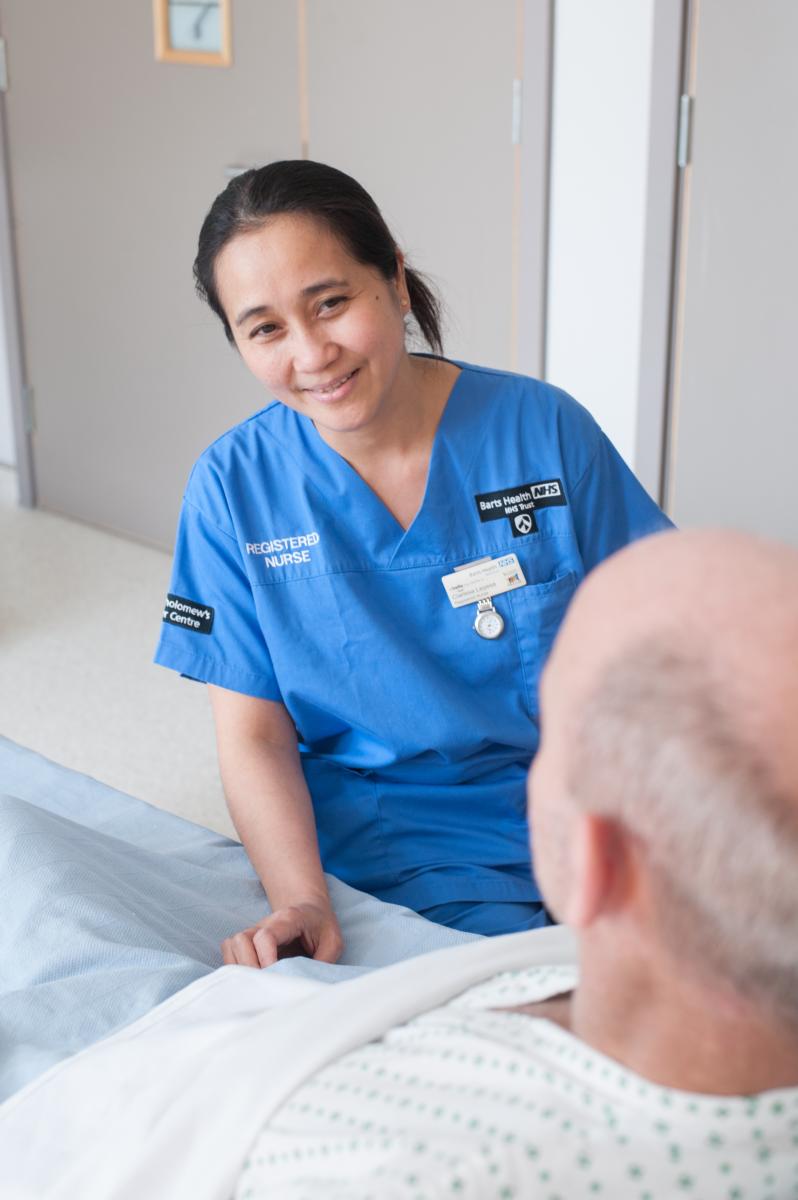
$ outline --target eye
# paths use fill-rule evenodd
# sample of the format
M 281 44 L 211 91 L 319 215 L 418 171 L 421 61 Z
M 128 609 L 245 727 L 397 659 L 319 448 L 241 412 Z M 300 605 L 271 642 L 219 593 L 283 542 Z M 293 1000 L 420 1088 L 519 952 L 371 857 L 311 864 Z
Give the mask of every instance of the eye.
M 320 307 L 320 311 L 325 312 L 329 312 L 334 310 L 347 301 L 347 296 L 333 296 L 321 302 Z
M 272 334 L 278 329 L 275 323 L 264 323 L 253 328 L 249 335 L 250 339 L 262 338 L 267 337 Z

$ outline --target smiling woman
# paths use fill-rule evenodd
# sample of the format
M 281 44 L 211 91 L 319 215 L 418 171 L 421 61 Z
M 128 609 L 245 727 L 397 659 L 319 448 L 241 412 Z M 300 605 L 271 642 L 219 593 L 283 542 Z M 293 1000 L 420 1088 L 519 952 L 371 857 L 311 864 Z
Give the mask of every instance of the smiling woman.
M 195 270 L 197 285 L 250 370 L 273 398 L 266 408 L 223 436 L 201 456 L 189 480 L 179 527 L 170 600 L 211 613 L 200 630 L 166 621 L 155 660 L 210 685 L 222 776 L 233 819 L 266 891 L 273 912 L 224 942 L 225 961 L 261 966 L 292 950 L 334 960 L 342 946 L 322 869 L 382 898 L 407 905 L 444 924 L 492 935 L 548 922 L 532 873 L 524 801 L 524 780 L 537 744 L 537 677 L 574 588 L 586 571 L 626 542 L 669 525 L 587 413 L 566 395 L 540 382 L 443 358 L 438 301 L 422 278 L 409 267 L 372 199 L 357 182 L 334 168 L 304 160 L 274 163 L 235 178 L 213 204 L 201 232 Z M 411 315 L 434 354 L 410 354 L 405 343 Z

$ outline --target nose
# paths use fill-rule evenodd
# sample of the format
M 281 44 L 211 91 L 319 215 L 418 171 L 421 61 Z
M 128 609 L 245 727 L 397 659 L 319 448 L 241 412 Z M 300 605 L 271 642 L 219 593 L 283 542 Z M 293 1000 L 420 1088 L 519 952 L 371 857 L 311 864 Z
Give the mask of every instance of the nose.
M 330 338 L 328 329 L 321 324 L 302 326 L 294 331 L 292 348 L 294 369 L 298 376 L 311 379 L 322 374 L 327 368 L 335 362 L 339 352 L 337 345 Z

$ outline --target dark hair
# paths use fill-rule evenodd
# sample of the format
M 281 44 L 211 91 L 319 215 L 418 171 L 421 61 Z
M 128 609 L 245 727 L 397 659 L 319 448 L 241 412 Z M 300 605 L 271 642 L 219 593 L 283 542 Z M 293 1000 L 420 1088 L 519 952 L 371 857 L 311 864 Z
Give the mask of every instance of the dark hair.
M 396 243 L 374 201 L 365 189 L 350 176 L 330 166 L 307 160 L 282 160 L 244 172 L 234 178 L 216 198 L 202 225 L 194 268 L 194 275 L 197 291 L 222 321 L 228 341 L 233 342 L 233 334 L 219 299 L 215 278 L 215 261 L 226 244 L 239 233 L 259 227 L 269 217 L 289 213 L 306 215 L 326 224 L 357 261 L 376 268 L 386 280 L 395 280 L 397 272 Z M 412 314 L 424 338 L 434 351 L 441 354 L 440 303 L 431 288 L 419 273 L 404 266 Z

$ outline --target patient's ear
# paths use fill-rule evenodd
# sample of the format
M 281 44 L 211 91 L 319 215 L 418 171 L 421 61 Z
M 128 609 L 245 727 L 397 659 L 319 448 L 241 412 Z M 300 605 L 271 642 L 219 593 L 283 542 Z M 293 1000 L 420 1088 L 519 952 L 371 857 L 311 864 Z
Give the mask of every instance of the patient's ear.
M 581 813 L 576 817 L 572 855 L 572 870 L 564 916 L 565 923 L 578 929 L 588 927 L 613 904 L 624 869 L 624 854 L 619 828 L 614 820 L 595 813 Z

